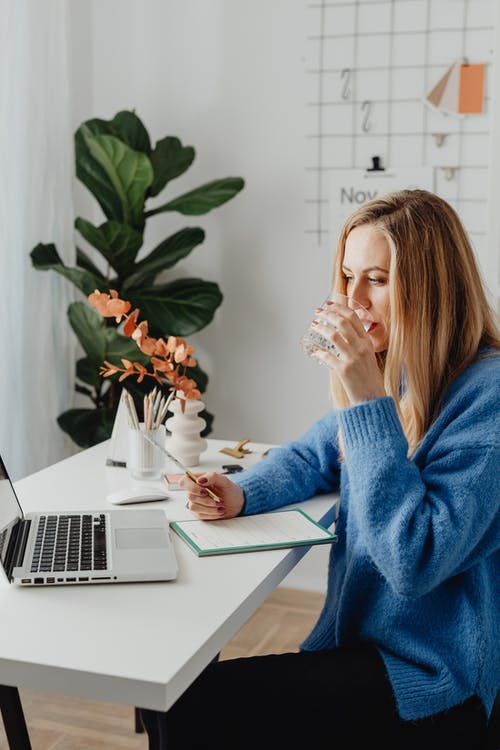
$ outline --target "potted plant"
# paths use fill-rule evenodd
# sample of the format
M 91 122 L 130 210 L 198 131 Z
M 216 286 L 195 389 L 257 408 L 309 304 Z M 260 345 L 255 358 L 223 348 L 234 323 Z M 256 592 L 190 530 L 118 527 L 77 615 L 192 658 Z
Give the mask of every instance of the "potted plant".
M 106 219 L 99 227 L 80 217 L 75 219 L 75 227 L 81 235 L 101 256 L 96 262 L 82 248 L 76 247 L 76 267 L 65 266 L 53 243 L 39 243 L 31 252 L 32 265 L 38 270 L 55 270 L 69 280 L 87 297 L 96 290 L 106 293 L 113 290 L 126 299 L 148 319 L 151 335 L 159 337 L 172 336 L 186 337 L 208 325 L 222 301 L 222 294 L 217 283 L 196 278 L 182 278 L 162 282 L 158 276 L 184 258 L 205 239 L 205 232 L 198 226 L 184 228 L 168 236 L 138 260 L 137 256 L 143 245 L 146 222 L 159 214 L 173 211 L 188 216 L 202 215 L 232 199 L 245 186 L 242 177 L 228 177 L 214 180 L 152 208 L 147 206 L 169 183 L 189 169 L 196 153 L 192 146 L 184 146 L 176 136 L 166 136 L 152 146 L 148 132 L 139 117 L 132 111 L 120 111 L 112 120 L 92 119 L 83 123 L 75 132 L 75 158 L 77 178 L 89 189 L 101 207 Z M 147 357 L 139 352 L 134 341 L 120 333 L 115 318 L 102 318 L 85 300 L 69 304 L 68 317 L 85 355 L 77 361 L 75 390 L 92 401 L 92 408 L 72 408 L 58 416 L 58 424 L 80 447 L 88 447 L 110 437 L 122 387 L 117 377 L 105 380 L 100 372 L 103 361 L 132 360 L 147 363 Z M 185 373 L 193 379 L 202 393 L 206 389 L 207 377 L 198 364 Z M 212 415 L 205 412 L 206 434 L 211 430 Z M 132 395 L 141 396 L 141 383 L 135 382 Z

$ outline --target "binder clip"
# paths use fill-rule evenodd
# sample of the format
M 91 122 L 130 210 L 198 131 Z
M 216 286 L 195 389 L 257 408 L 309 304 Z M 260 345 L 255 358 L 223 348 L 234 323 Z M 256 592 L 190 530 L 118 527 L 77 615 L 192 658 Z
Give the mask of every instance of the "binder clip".
M 237 473 L 243 470 L 243 466 L 242 466 L 238 464 L 224 464 L 226 465 L 222 465 L 223 472 L 221 473 L 226 474 L 230 474 Z
M 229 455 L 234 458 L 239 459 L 243 458 L 247 454 L 253 453 L 252 451 L 243 447 L 246 443 L 250 442 L 250 438 L 244 438 L 236 444 L 234 448 L 227 447 L 220 449 L 219 453 L 220 452 Z

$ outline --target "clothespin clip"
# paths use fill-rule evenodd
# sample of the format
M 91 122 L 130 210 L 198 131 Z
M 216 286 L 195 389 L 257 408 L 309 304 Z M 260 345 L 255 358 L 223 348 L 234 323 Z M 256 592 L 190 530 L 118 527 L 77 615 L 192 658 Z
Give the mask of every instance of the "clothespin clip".
M 450 133 L 435 132 L 437 133 L 431 133 L 432 137 L 436 140 L 435 141 L 437 147 L 441 147 L 444 143 L 449 134 Z
M 444 176 L 447 181 L 454 179 L 456 171 L 457 171 L 458 167 L 454 166 L 456 167 L 446 166 L 448 167 L 441 167 L 444 173 Z
M 253 453 L 252 451 L 243 447 L 246 444 L 251 440 L 248 438 L 244 438 L 236 444 L 235 448 L 226 447 L 220 450 L 219 452 L 229 455 L 234 458 L 241 459 L 247 454 Z

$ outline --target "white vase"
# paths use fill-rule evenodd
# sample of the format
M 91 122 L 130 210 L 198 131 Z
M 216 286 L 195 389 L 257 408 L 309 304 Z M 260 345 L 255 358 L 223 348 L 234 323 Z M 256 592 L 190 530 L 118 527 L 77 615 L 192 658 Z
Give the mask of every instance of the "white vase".
M 167 449 L 187 467 L 193 467 L 199 465 L 200 456 L 207 448 L 207 441 L 199 435 L 206 425 L 205 420 L 197 415 L 205 406 L 201 400 L 185 400 L 184 413 L 182 411 L 180 398 L 174 398 L 169 407 L 169 411 L 175 415 L 167 419 L 165 423 L 170 435 L 167 439 Z

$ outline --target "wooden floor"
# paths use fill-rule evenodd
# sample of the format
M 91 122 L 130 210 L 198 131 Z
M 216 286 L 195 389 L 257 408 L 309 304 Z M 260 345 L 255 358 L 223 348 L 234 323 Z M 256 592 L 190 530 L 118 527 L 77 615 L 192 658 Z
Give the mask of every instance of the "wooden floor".
M 111 704 L 25 690 L 20 691 L 33 750 L 147 750 L 147 736 L 134 733 L 134 717 L 132 708 Z M 296 651 L 300 642 L 310 630 L 316 619 L 323 601 L 323 594 L 280 588 L 270 596 L 220 654 L 223 659 L 242 656 L 289 651 Z M 9 750 L 2 724 L 0 719 L 0 750 Z

